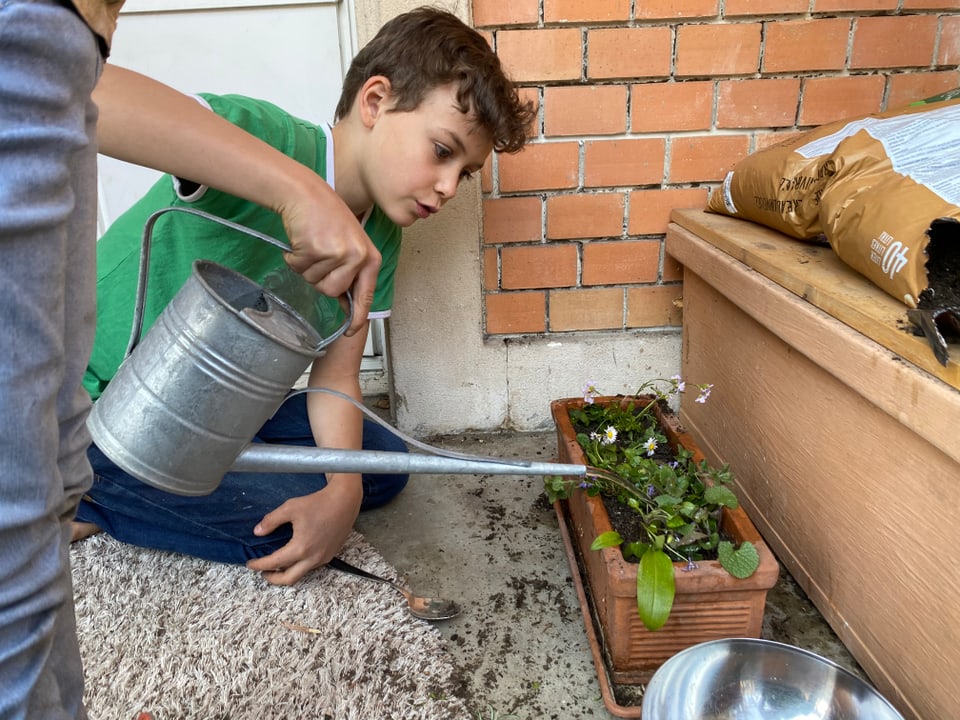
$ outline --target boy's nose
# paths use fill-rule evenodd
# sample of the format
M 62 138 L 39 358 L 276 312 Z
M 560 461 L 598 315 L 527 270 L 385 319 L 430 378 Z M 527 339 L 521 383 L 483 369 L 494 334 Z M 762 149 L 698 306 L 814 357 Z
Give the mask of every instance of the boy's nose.
M 459 170 L 452 172 L 444 172 L 438 177 L 435 186 L 435 190 L 440 196 L 443 201 L 452 199 L 456 194 L 460 179 Z

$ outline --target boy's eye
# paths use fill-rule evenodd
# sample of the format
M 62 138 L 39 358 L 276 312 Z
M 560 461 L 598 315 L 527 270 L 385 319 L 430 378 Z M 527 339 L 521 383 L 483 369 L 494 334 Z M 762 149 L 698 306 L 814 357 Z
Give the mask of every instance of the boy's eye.
M 439 143 L 435 143 L 434 146 L 436 156 L 440 159 L 447 159 L 452 155 L 452 151 L 448 148 Z

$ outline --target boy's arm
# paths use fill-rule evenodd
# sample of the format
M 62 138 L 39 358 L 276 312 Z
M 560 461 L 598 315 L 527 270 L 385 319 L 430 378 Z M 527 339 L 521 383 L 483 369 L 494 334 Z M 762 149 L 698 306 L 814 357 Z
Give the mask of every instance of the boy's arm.
M 107 63 L 93 96 L 99 107 L 98 135 L 100 153 L 202 183 L 267 207 L 281 215 L 294 252 L 286 254 L 287 263 L 326 296 L 339 297 L 352 288 L 355 314 L 348 335 L 356 333 L 365 323 L 374 293 L 381 257 L 351 211 L 326 182 L 313 171 L 222 118 L 184 94 L 137 73 Z
M 357 473 L 327 473 L 327 487 L 306 496 L 291 498 L 265 516 L 255 529 L 255 535 L 266 535 L 287 522 L 292 524 L 293 536 L 285 546 L 267 556 L 249 561 L 246 567 L 262 572 L 265 579 L 272 584 L 290 585 L 296 582 L 308 572 L 327 563 L 340 550 L 350 533 L 359 512 L 363 494 L 361 475 Z M 347 401 L 324 393 L 308 394 L 307 401 L 311 427 L 317 447 L 360 450 L 362 446 L 362 412 Z M 366 327 L 349 338 L 343 336 L 331 344 L 325 355 L 315 361 L 308 385 L 340 391 L 360 402 L 362 398 L 359 382 L 359 372 L 367 331 Z

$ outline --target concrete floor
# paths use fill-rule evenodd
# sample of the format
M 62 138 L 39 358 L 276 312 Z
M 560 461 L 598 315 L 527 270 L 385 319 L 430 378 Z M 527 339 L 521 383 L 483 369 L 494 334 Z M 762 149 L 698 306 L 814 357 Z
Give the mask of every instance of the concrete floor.
M 420 475 L 412 477 L 407 489 L 389 506 L 361 514 L 356 527 L 407 580 L 415 593 L 453 599 L 464 609 L 460 617 L 437 624 L 463 672 L 462 694 L 477 718 L 555 719 L 612 718 L 603 701 L 555 514 L 543 498 L 541 476 Z M 780 584 L 769 593 L 762 636 L 812 650 L 861 675 L 856 663 L 790 577 L 782 573 Z M 551 433 L 466 434 L 429 440 L 436 447 L 477 455 L 550 462 L 556 457 L 555 434 Z

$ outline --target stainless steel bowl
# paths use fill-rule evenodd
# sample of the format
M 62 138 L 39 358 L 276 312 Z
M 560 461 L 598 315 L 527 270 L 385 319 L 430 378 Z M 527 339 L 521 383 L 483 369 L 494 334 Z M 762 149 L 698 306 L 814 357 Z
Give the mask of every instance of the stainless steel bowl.
M 658 669 L 644 691 L 642 714 L 644 720 L 903 720 L 902 715 L 868 683 L 833 662 L 806 650 L 777 642 L 759 639 L 724 639 L 698 644 L 676 654 Z

